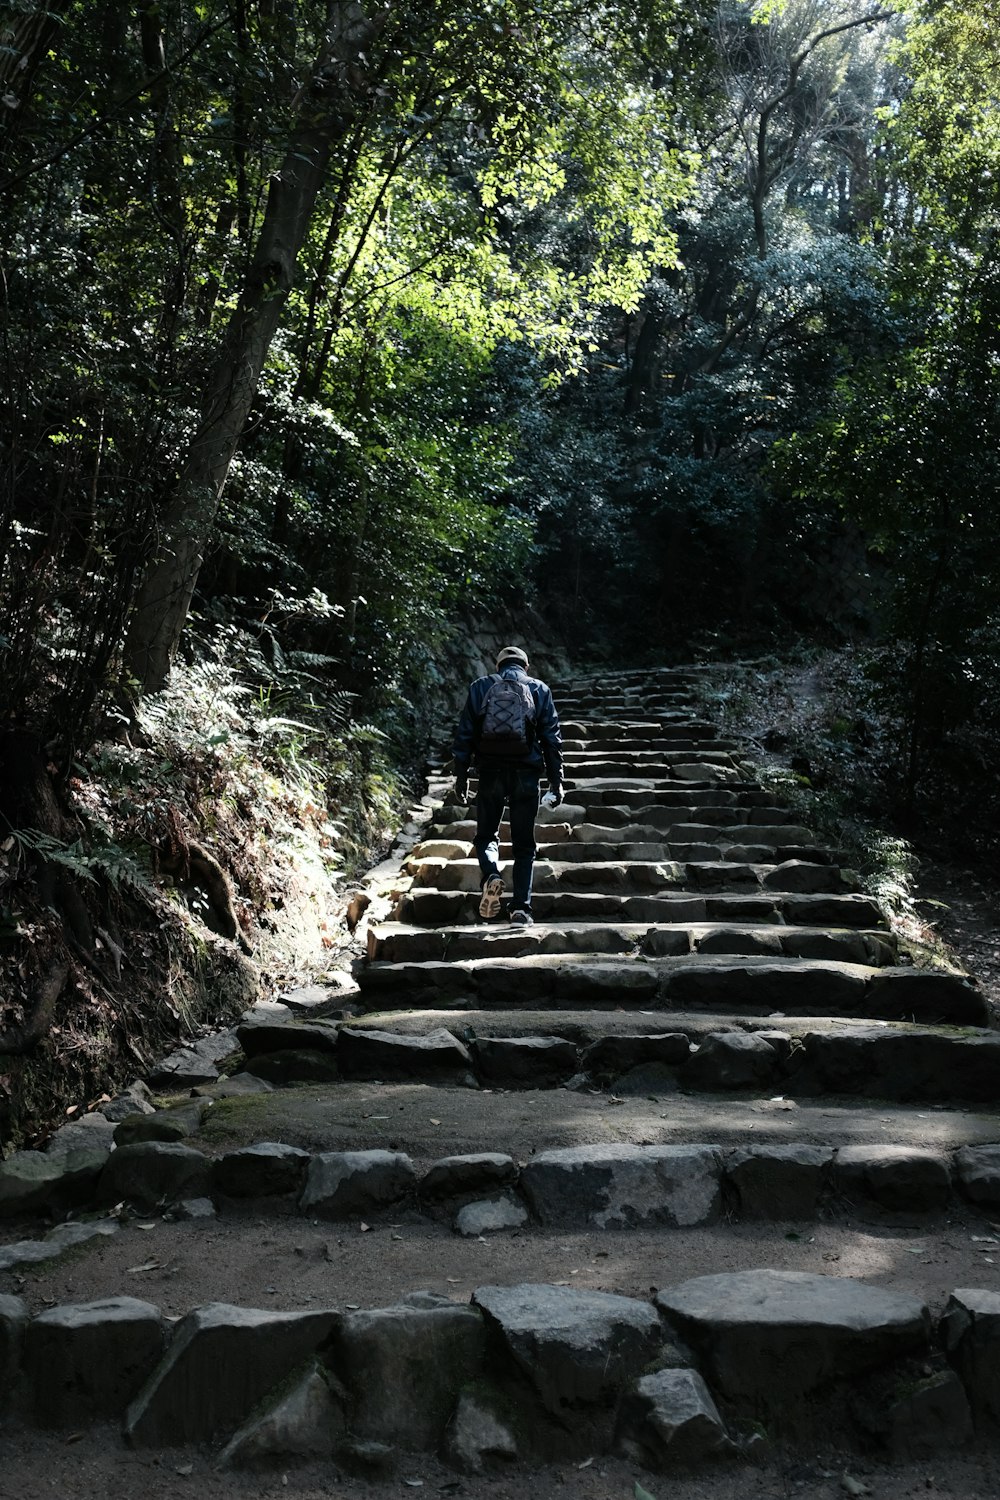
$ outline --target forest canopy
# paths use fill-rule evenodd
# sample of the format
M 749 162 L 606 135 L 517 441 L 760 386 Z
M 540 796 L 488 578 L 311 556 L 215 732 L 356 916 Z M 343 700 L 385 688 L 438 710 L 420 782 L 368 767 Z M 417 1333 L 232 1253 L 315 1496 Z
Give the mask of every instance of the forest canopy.
M 905 726 L 907 776 L 914 785 L 943 737 L 991 734 L 1000 696 L 1000 583 L 990 524 L 997 482 L 997 13 L 993 3 L 885 5 L 858 0 L 610 0 L 596 7 L 576 0 L 285 5 L 271 0 L 141 0 L 132 6 L 7 0 L 0 25 L 0 295 L 2 307 L 0 662 L 11 720 L 34 727 L 65 770 L 102 720 L 164 687 L 179 651 L 238 637 L 263 683 L 294 666 L 376 718 L 430 662 L 457 615 L 532 602 L 581 645 L 674 655 L 705 639 L 773 642 L 788 633 L 839 640 L 859 631 L 894 644 L 885 684 Z

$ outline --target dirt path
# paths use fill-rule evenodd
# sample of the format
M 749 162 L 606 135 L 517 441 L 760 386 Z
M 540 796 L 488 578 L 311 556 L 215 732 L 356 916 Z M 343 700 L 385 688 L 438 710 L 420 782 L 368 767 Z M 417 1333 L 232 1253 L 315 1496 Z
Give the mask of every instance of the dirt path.
M 99 1429 L 65 1438 L 15 1432 L 3 1439 L 0 1493 L 4 1500 L 50 1500 L 53 1495 L 80 1500 L 180 1500 L 195 1494 L 202 1500 L 383 1500 L 386 1494 L 468 1496 L 481 1500 L 636 1500 L 638 1484 L 656 1500 L 843 1500 L 846 1494 L 870 1494 L 873 1500 L 910 1500 L 917 1496 L 951 1500 L 995 1500 L 1000 1488 L 1000 1463 L 989 1453 L 942 1457 L 890 1467 L 835 1450 L 790 1455 L 783 1463 L 756 1468 L 723 1465 L 701 1476 L 650 1475 L 622 1461 L 599 1458 L 583 1467 L 561 1465 L 495 1477 L 463 1479 L 423 1454 L 403 1463 L 395 1480 L 373 1484 L 341 1476 L 328 1465 L 279 1466 L 267 1473 L 229 1474 L 216 1472 L 210 1455 L 173 1449 L 152 1455 L 124 1450 L 115 1432 Z M 848 1490 L 843 1476 L 868 1488 Z
M 1000 883 L 970 869 L 937 861 L 928 857 L 920 861 L 915 883 L 917 909 L 937 938 L 949 946 L 976 980 L 992 1005 L 1000 1010 Z

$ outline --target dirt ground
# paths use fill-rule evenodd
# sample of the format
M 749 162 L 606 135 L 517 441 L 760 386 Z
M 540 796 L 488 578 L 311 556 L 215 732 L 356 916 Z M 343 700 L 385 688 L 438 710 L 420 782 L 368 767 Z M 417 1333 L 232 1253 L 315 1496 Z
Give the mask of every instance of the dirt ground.
M 685 1230 L 524 1231 L 481 1238 L 458 1238 L 447 1225 L 401 1215 L 391 1222 L 327 1222 L 249 1213 L 197 1224 L 141 1220 L 53 1267 L 0 1275 L 0 1292 L 21 1295 L 32 1309 L 127 1294 L 149 1300 L 174 1317 L 211 1300 L 282 1309 L 384 1307 L 409 1290 L 430 1289 L 464 1303 L 477 1286 L 495 1283 L 548 1282 L 642 1297 L 696 1275 L 756 1267 L 817 1272 L 868 1281 L 920 1296 L 937 1312 L 957 1287 L 1000 1288 L 1000 1225 L 967 1210 L 946 1218 L 846 1218 L 809 1223 L 726 1223 Z
M 562 1465 L 473 1479 L 462 1478 L 422 1455 L 402 1464 L 397 1477 L 374 1484 L 340 1476 L 329 1464 L 282 1466 L 265 1473 L 232 1474 L 215 1471 L 211 1455 L 178 1450 L 150 1454 L 129 1452 L 111 1431 L 97 1430 L 67 1438 L 17 1432 L 0 1437 L 0 1496 L 5 1500 L 50 1500 L 53 1495 L 81 1500 L 181 1500 L 196 1494 L 203 1500 L 354 1500 L 385 1500 L 386 1495 L 438 1494 L 488 1500 L 643 1500 L 638 1487 L 655 1500 L 843 1500 L 846 1495 L 870 1495 L 873 1500 L 929 1500 L 995 1500 L 1000 1490 L 1000 1464 L 995 1455 L 979 1452 L 891 1466 L 833 1451 L 794 1455 L 782 1463 L 755 1468 L 741 1464 L 725 1465 L 699 1476 L 650 1474 L 626 1462 L 599 1458 L 583 1467 Z
M 939 862 L 927 857 L 922 859 L 916 872 L 915 884 L 917 909 L 937 937 L 953 949 L 969 972 L 974 976 L 996 1013 L 1000 1013 L 1000 881 L 989 878 L 984 872 Z

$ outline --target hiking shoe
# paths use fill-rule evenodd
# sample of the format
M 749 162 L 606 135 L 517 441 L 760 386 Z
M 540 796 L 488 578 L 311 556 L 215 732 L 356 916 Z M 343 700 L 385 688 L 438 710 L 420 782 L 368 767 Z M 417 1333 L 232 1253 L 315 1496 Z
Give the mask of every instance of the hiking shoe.
M 511 925 L 521 926 L 532 925 L 534 920 L 531 914 L 523 909 L 515 909 L 510 912 L 509 919 Z
M 499 915 L 503 888 L 503 881 L 498 875 L 487 879 L 483 886 L 482 895 L 479 908 L 480 917 L 487 919 L 494 919 Z

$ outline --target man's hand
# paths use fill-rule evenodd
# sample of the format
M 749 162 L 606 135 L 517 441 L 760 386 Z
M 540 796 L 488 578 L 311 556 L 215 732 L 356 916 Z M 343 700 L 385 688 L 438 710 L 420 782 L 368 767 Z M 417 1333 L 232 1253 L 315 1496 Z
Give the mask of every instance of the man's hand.
M 468 794 L 468 768 L 458 767 L 456 774 L 454 789 L 454 795 L 458 803 L 463 804 L 467 804 L 469 799 Z
M 543 799 L 543 803 L 553 809 L 563 801 L 563 790 L 561 782 L 552 782 Z

